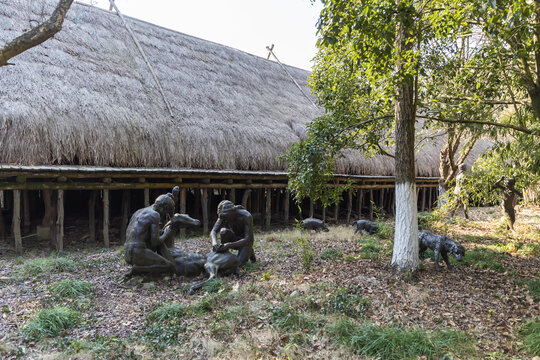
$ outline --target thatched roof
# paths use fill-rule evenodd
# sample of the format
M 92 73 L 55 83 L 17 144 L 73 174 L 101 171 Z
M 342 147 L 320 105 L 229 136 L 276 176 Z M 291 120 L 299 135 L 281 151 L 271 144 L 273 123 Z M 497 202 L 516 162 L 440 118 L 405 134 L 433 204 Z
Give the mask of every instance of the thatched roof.
M 60 34 L 11 60 L 16 65 L 0 67 L 0 163 L 26 165 L 72 164 L 121 167 L 149 167 L 275 171 L 286 170 L 286 165 L 276 158 L 285 152 L 290 143 L 298 141 L 304 136 L 306 123 L 322 113 L 300 91 L 286 73 L 277 63 L 247 53 L 134 19 L 128 20 L 157 74 L 174 114 L 172 118 L 149 70 L 132 39 L 116 13 L 74 2 Z M 0 0 L 0 43 L 10 40 L 50 15 L 56 4 L 57 0 Z M 393 159 L 378 157 L 368 160 L 361 154 L 352 152 L 338 163 L 337 172 L 364 175 L 393 175 Z M 423 149 L 418 161 L 418 176 L 438 176 L 438 150 L 429 146 Z M 287 66 L 287 70 L 307 93 L 307 71 Z

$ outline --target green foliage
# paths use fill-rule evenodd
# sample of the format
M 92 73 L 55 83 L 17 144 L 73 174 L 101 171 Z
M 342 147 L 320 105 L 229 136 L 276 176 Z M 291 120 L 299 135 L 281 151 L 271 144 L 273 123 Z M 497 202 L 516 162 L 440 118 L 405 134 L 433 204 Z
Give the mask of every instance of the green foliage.
M 362 244 L 359 257 L 363 259 L 377 259 L 384 255 L 385 255 L 385 246 L 378 241 L 372 238 L 366 238 L 358 240 Z
M 521 281 L 520 283 L 527 286 L 529 291 L 529 293 L 534 300 L 536 301 L 540 301 L 540 278 L 535 278 L 537 279 L 529 279 Z
M 25 277 L 29 277 L 49 274 L 52 273 L 71 272 L 77 270 L 77 264 L 71 259 L 63 257 L 52 257 L 48 258 L 38 258 L 28 261 L 21 265 L 17 267 L 16 272 L 19 276 Z
M 338 313 L 357 319 L 365 316 L 369 308 L 369 303 L 367 299 L 361 297 L 357 288 L 340 288 L 333 292 L 327 300 L 324 306 L 324 313 Z
M 313 252 L 313 248 L 309 242 L 308 237 L 309 236 L 306 235 L 297 237 L 297 243 L 295 248 L 300 255 L 301 262 L 303 267 L 305 271 L 309 271 L 314 257 Z
M 299 311 L 288 304 L 285 304 L 281 306 L 272 307 L 272 322 L 281 329 L 287 331 L 294 331 L 305 330 L 312 331 L 317 329 L 324 325 L 324 321 L 318 318 L 309 315 L 309 314 Z
M 67 307 L 61 306 L 40 310 L 36 316 L 32 319 L 23 327 L 22 331 L 26 338 L 38 340 L 45 337 L 50 337 L 57 336 L 61 331 L 66 330 L 78 324 L 81 318 L 80 313 Z
M 66 279 L 55 283 L 49 286 L 49 290 L 50 294 L 59 298 L 75 298 L 80 296 L 85 295 L 94 291 L 94 286 L 90 283 L 85 281 L 81 281 Z
M 523 343 L 528 352 L 536 356 L 540 356 L 540 318 L 535 319 L 537 320 L 532 320 L 528 322 L 523 325 L 520 331 L 520 336 L 522 337 Z
M 431 359 L 452 358 L 453 354 L 465 358 L 475 353 L 474 341 L 467 333 L 449 330 L 429 332 L 417 329 L 407 329 L 395 326 L 382 327 L 366 323 L 358 325 L 350 319 L 340 319 L 329 327 L 329 334 L 334 337 L 336 342 L 344 346 L 359 355 L 390 360 L 395 359 L 416 359 L 420 357 Z
M 141 357 L 136 355 L 133 351 L 128 349 L 126 342 L 123 341 L 114 337 L 98 335 L 96 335 L 91 339 L 76 339 L 62 338 L 59 342 L 58 346 L 61 350 L 66 351 L 68 355 L 84 352 L 91 352 L 96 358 L 103 359 L 138 359 Z
M 478 248 L 478 250 L 467 251 L 461 263 L 467 266 L 473 266 L 482 269 L 491 269 L 500 272 L 504 272 L 505 268 L 501 262 L 501 259 L 503 255 L 491 250 L 484 248 Z
M 343 252 L 340 250 L 333 248 L 329 248 L 325 250 L 324 250 L 322 254 L 321 253 L 321 258 L 327 260 L 332 259 L 339 258 L 343 257 Z
M 202 290 L 203 290 L 211 294 L 219 292 L 221 290 L 225 290 L 227 289 L 227 285 L 226 281 L 220 278 L 214 278 L 203 285 Z
M 174 303 L 166 304 L 158 307 L 151 313 L 146 317 L 147 321 L 152 322 L 166 322 L 175 321 L 182 318 L 186 314 L 187 310 L 186 306 L 180 303 Z

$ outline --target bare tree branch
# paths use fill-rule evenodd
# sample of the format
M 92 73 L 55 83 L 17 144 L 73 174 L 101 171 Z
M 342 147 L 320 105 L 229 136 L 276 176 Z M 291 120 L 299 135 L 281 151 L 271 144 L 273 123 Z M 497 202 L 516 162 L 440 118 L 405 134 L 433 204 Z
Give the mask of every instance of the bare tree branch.
M 537 135 L 537 131 L 534 131 L 530 129 L 510 124 L 505 124 L 494 122 L 485 121 L 467 120 L 451 120 L 434 117 L 430 117 L 417 115 L 417 118 L 424 118 L 430 120 L 442 122 L 446 123 L 461 124 L 476 124 L 490 126 L 505 128 L 510 129 L 521 132 L 527 134 L 533 135 Z
M 53 36 L 62 29 L 62 25 L 66 15 L 73 1 L 74 0 L 60 0 L 52 15 L 48 20 L 26 32 L 3 46 L 0 50 L 0 66 L 11 65 L 7 62 L 12 58 L 29 49 L 42 43 Z

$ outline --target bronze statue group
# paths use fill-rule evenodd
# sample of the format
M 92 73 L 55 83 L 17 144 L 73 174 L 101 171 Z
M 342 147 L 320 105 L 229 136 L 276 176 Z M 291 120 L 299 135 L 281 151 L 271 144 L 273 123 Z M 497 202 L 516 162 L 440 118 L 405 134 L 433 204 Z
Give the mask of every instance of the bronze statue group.
M 253 249 L 254 240 L 253 227 L 253 220 L 251 214 L 240 205 L 234 205 L 231 201 L 225 200 L 219 203 L 217 211 L 218 218 L 210 234 L 212 245 L 212 250 L 206 257 L 200 254 L 184 252 L 174 246 L 174 241 L 182 228 L 196 227 L 200 226 L 200 221 L 192 218 L 185 214 L 173 214 L 179 189 L 175 187 L 172 192 L 158 196 L 153 204 L 147 207 L 137 210 L 132 216 L 126 230 L 125 255 L 126 262 L 132 266 L 126 277 L 138 275 L 176 274 L 180 276 L 195 277 L 206 271 L 209 276 L 208 280 L 192 285 L 190 294 L 217 276 L 233 273 L 238 273 L 240 267 L 248 261 L 255 262 L 256 258 Z M 229 250 L 237 250 L 238 254 L 233 254 Z
M 126 230 L 125 259 L 131 267 L 125 277 L 140 275 L 175 274 L 179 276 L 195 277 L 205 272 L 210 276 L 207 280 L 191 285 L 190 294 L 200 288 L 207 282 L 220 275 L 239 273 L 239 269 L 249 261 L 256 262 L 253 246 L 254 242 L 253 221 L 251 214 L 241 206 L 226 200 L 220 202 L 217 209 L 218 218 L 210 233 L 212 250 L 206 257 L 200 254 L 184 252 L 174 246 L 174 242 L 182 228 L 196 227 L 200 226 L 200 221 L 192 218 L 185 214 L 173 213 L 180 188 L 174 187 L 172 192 L 158 196 L 152 205 L 138 210 L 132 216 Z M 449 238 L 423 231 L 419 232 L 419 248 L 421 253 L 429 248 L 435 251 L 436 270 L 440 270 L 438 263 L 439 252 L 450 269 L 447 253 L 454 255 L 457 260 L 461 260 L 465 252 L 464 248 Z M 508 229 L 513 229 L 515 218 L 514 204 L 517 195 L 522 196 L 515 188 L 515 179 L 502 176 L 490 189 L 502 189 L 502 205 Z M 457 207 L 452 209 L 454 213 L 458 207 L 463 206 L 466 218 L 468 218 L 468 199 L 464 194 L 465 166 L 460 166 L 454 191 L 458 199 Z M 303 219 L 301 226 L 306 230 L 329 231 L 323 221 L 315 218 Z M 367 220 L 354 221 L 355 233 L 365 230 L 371 235 L 377 231 L 377 225 Z M 237 254 L 230 252 L 236 250 Z

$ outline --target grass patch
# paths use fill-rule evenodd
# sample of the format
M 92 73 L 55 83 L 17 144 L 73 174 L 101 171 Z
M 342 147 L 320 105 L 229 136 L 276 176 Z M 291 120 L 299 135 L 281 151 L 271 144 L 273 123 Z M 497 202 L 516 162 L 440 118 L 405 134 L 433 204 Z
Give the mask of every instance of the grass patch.
M 69 355 L 81 353 L 87 353 L 79 358 L 117 359 L 137 359 L 138 357 L 134 354 L 133 350 L 129 350 L 126 342 L 114 337 L 97 335 L 90 340 L 82 339 L 75 339 L 63 338 L 58 342 L 58 347 Z M 93 355 L 91 358 L 88 353 Z
M 71 259 L 63 257 L 51 257 L 49 258 L 39 258 L 28 261 L 21 265 L 17 267 L 16 271 L 17 275 L 24 277 L 33 277 L 44 274 L 70 272 L 77 270 L 77 264 Z
M 272 323 L 282 330 L 289 331 L 313 331 L 321 328 L 324 324 L 324 320 L 320 319 L 294 308 L 287 304 L 271 308 L 272 314 Z
M 250 273 L 256 270 L 259 270 L 261 267 L 262 266 L 260 262 L 253 263 L 251 262 L 247 262 L 243 267 L 244 270 L 248 273 Z
M 26 338 L 31 339 L 40 339 L 46 337 L 53 337 L 58 335 L 62 331 L 75 326 L 80 322 L 80 313 L 67 307 L 61 306 L 42 310 L 38 312 L 36 316 L 32 319 L 23 327 L 22 331 Z
M 80 296 L 85 295 L 94 291 L 94 287 L 91 283 L 84 281 L 79 281 L 67 279 L 55 283 L 49 286 L 49 292 L 54 296 L 58 298 L 75 298 Z
M 369 309 L 369 304 L 368 300 L 361 297 L 357 289 L 353 288 L 342 288 L 338 289 L 330 295 L 323 308 L 323 312 L 326 314 L 331 313 L 339 313 L 350 317 L 357 318 L 364 317 Z
M 362 259 L 377 259 L 381 257 L 384 249 L 384 246 L 374 240 L 370 238 L 362 239 L 359 241 L 362 245 L 360 251 L 359 257 Z
M 219 292 L 220 291 L 228 290 L 226 281 L 220 278 L 214 278 L 206 283 L 202 286 L 202 290 L 203 290 L 210 294 Z
M 329 334 L 334 337 L 337 343 L 347 348 L 358 355 L 383 359 L 416 359 L 420 357 L 431 359 L 450 358 L 454 354 L 462 358 L 466 358 L 476 352 L 473 340 L 466 333 L 449 330 L 430 332 L 417 329 L 405 329 L 397 326 L 381 327 L 367 323 L 358 325 L 349 319 L 340 319 L 329 327 Z
M 343 252 L 340 250 L 333 248 L 329 248 L 325 250 L 324 250 L 322 254 L 321 253 L 321 258 L 327 260 L 332 259 L 339 258 L 343 257 Z
M 160 306 L 147 316 L 146 318 L 148 322 L 168 322 L 175 321 L 183 317 L 187 312 L 187 306 L 180 303 L 171 303 L 164 305 Z
M 532 320 L 528 322 L 523 325 L 520 331 L 520 335 L 522 339 L 524 346 L 531 354 L 536 356 L 540 356 L 540 318 L 535 319 L 537 320 Z
M 505 268 L 501 262 L 501 254 L 486 248 L 479 248 L 479 250 L 475 250 L 467 251 L 461 263 L 467 266 L 473 266 L 482 269 L 491 269 L 500 272 L 504 272 Z

